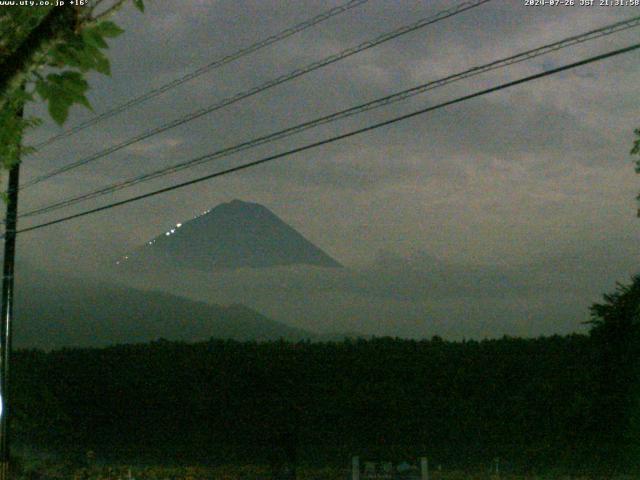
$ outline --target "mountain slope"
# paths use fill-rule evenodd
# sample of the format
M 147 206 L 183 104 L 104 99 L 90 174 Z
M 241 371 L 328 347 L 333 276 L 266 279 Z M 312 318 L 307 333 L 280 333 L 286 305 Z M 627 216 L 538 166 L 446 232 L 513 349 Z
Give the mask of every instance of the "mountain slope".
M 293 265 L 310 265 L 335 268 L 341 266 L 338 262 L 306 239 L 263 205 L 234 200 L 228 203 L 221 204 L 200 216 L 186 222 L 177 224 L 176 227 L 148 242 L 120 260 L 120 265 L 136 268 L 145 268 L 161 263 L 181 268 L 191 268 L 201 270 L 221 269 L 254 268 Z
M 293 340 L 313 337 L 311 333 L 272 320 L 242 305 L 220 306 L 193 301 L 166 293 L 151 292 L 107 284 L 47 275 L 47 284 L 35 281 L 22 281 L 17 290 L 16 320 L 14 324 L 15 341 L 16 347 L 58 348 L 64 346 L 101 346 L 110 344 L 146 342 L 162 338 L 171 340 L 194 341 L 205 340 L 212 337 L 242 340 L 267 340 L 283 338 Z

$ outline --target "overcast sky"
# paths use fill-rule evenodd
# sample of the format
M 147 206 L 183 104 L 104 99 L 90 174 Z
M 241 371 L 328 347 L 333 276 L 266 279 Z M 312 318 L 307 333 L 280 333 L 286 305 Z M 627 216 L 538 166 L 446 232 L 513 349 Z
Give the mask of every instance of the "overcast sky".
M 21 236 L 17 250 L 21 261 L 41 270 L 95 271 L 178 222 L 233 198 L 262 203 L 350 269 L 371 272 L 387 262 L 417 272 L 416 283 L 440 264 L 454 272 L 474 271 L 467 284 L 483 279 L 486 292 L 481 303 L 455 280 L 447 295 L 439 298 L 440 326 L 415 320 L 426 316 L 419 303 L 395 305 L 386 328 L 363 321 L 354 326 L 365 331 L 418 335 L 448 332 L 457 335 L 565 333 L 577 329 L 591 302 L 637 271 L 640 222 L 635 216 L 640 183 L 629 154 L 638 117 L 638 56 L 635 52 L 466 102 L 340 142 L 188 188 Z M 497 0 L 386 43 L 147 140 L 21 193 L 21 211 L 186 159 L 534 47 L 640 14 L 635 7 L 526 7 L 523 0 Z M 127 32 L 111 42 L 112 77 L 92 75 L 90 101 L 98 113 L 338 4 L 332 1 L 149 0 L 145 15 L 126 7 L 115 18 Z M 453 1 L 370 0 L 366 4 L 185 84 L 153 100 L 51 146 L 24 161 L 24 181 L 158 125 L 388 31 L 457 4 Z M 438 89 L 385 109 L 381 109 L 118 193 L 65 211 L 71 212 L 123 198 L 277 152 L 543 70 L 637 42 L 637 28 Z M 396 272 L 386 284 L 373 274 L 370 286 L 379 312 L 387 304 L 380 290 L 391 290 L 408 275 Z M 447 330 L 445 312 L 468 316 L 471 308 L 484 325 Z M 48 120 L 28 140 L 34 143 L 60 130 Z M 496 282 L 518 294 L 516 302 L 490 294 Z M 81 107 L 73 109 L 68 127 L 93 116 Z M 348 295 L 342 305 L 356 310 L 368 300 Z M 504 312 L 494 331 L 489 320 L 497 308 Z M 525 321 L 538 315 L 548 318 L 543 326 Z M 397 313 L 412 311 L 403 325 Z M 504 277 L 518 284 L 504 286 Z M 56 218 L 61 212 L 37 220 Z

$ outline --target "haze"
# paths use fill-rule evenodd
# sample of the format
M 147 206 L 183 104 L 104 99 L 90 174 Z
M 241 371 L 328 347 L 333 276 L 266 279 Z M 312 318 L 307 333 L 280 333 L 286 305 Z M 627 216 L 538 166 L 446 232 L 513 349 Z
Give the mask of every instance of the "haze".
M 632 53 L 464 103 L 263 166 L 19 237 L 17 283 L 46 282 L 49 275 L 61 274 L 173 293 L 213 303 L 242 303 L 273 319 L 316 332 L 357 331 L 366 334 L 424 337 L 438 334 L 450 338 L 583 332 L 589 305 L 635 272 L 638 266 L 636 196 L 640 186 L 629 154 L 637 121 L 638 53 Z M 22 211 L 230 145 L 377 97 L 638 14 L 634 8 L 531 8 L 518 1 L 499 0 L 397 39 L 130 147 L 104 159 L 24 191 L 19 202 Z M 187 2 L 150 1 L 144 17 L 125 9 L 116 20 L 126 31 L 111 47 L 112 77 L 91 76 L 91 101 L 97 113 L 328 8 L 337 2 L 195 1 Z M 373 1 L 202 77 L 24 160 L 24 181 L 152 127 L 451 5 L 449 1 Z M 235 198 L 262 204 L 347 268 L 343 270 L 303 269 L 245 270 L 215 274 L 183 270 L 136 277 L 114 271 L 115 260 L 178 223 Z M 117 200 L 270 154 L 502 82 L 634 43 L 638 33 L 630 30 L 423 94 L 397 105 L 333 124 L 217 162 L 116 193 Z M 26 141 L 33 144 L 60 130 L 48 121 Z M 92 117 L 92 113 L 76 107 L 67 125 Z M 105 203 L 105 199 L 68 209 L 65 214 Z

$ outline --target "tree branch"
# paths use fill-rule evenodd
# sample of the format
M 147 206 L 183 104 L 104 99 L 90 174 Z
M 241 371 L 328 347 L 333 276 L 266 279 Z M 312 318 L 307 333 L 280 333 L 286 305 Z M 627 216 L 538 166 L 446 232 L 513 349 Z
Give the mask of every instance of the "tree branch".
M 11 85 L 20 75 L 28 71 L 34 57 L 42 48 L 46 44 L 68 31 L 73 31 L 75 20 L 75 13 L 74 9 L 63 7 L 55 7 L 46 15 L 37 27 L 32 30 L 23 42 L 0 66 L 0 97 L 4 96 Z
M 92 21 L 96 21 L 104 18 L 110 15 L 111 15 L 121 8 L 127 0 L 116 0 L 110 7 L 98 15 L 91 18 Z M 96 5 L 97 6 L 100 2 Z
M 94 18 L 94 13 L 96 10 L 105 0 L 95 0 L 89 5 L 85 9 L 87 13 L 86 13 L 81 17 L 82 21 L 92 21 L 90 20 Z

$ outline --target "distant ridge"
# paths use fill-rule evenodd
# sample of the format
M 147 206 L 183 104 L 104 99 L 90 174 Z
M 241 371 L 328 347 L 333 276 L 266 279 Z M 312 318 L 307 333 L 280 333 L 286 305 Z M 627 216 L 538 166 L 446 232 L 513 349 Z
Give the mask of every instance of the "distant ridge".
M 313 338 L 315 333 L 273 320 L 243 305 L 237 304 L 224 306 L 199 302 L 162 292 L 141 290 L 107 283 L 52 274 L 46 275 L 33 275 L 34 280 L 24 282 L 16 295 L 15 345 L 19 348 L 34 348 L 53 349 L 67 346 L 84 347 L 96 347 L 117 344 L 142 343 L 162 338 L 174 341 L 196 342 L 216 338 L 243 341 L 265 341 L 282 339 L 296 341 Z
M 150 267 L 158 263 L 168 264 L 175 267 L 192 268 L 200 270 L 249 268 L 262 268 L 292 265 L 308 265 L 332 268 L 342 267 L 340 263 L 309 241 L 267 208 L 259 204 L 236 200 L 227 203 L 223 203 L 191 220 L 179 223 L 175 227 L 145 244 L 119 260 L 118 264 L 138 268 Z

